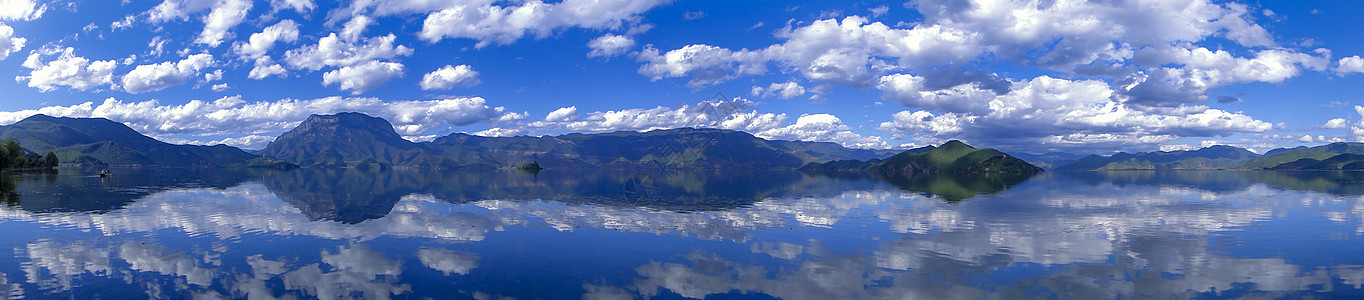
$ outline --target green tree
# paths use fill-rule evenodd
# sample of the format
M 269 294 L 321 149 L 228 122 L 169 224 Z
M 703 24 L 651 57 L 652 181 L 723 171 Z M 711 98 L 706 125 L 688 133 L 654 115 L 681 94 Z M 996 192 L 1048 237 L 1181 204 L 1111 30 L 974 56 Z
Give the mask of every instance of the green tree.
M 44 158 L 42 166 L 45 168 L 54 168 L 59 165 L 59 161 L 55 153 L 49 152 Z

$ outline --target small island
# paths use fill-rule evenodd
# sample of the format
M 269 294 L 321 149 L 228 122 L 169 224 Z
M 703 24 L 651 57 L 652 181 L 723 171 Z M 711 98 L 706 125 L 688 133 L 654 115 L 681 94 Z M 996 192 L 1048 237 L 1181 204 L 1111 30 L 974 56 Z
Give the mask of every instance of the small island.
M 812 163 L 804 165 L 800 170 L 822 172 L 865 172 L 882 176 L 900 176 L 938 174 L 995 174 L 999 173 L 1022 174 L 1034 174 L 1043 172 L 1043 169 L 1010 155 L 994 149 L 978 149 L 956 140 L 951 140 L 936 148 L 932 146 L 908 150 L 883 160 L 842 160 L 823 163 Z

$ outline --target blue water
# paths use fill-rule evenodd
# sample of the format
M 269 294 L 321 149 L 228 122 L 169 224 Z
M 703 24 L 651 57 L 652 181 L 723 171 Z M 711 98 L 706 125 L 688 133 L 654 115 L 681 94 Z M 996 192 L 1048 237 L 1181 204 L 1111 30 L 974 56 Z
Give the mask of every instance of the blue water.
M 1141 298 L 1364 298 L 1364 173 L 1191 172 L 1052 173 L 1029 178 L 976 178 L 950 177 L 883 179 L 782 172 L 539 172 L 299 170 L 289 171 L 231 170 L 118 169 L 112 178 L 102 179 L 74 169 L 55 174 L 11 175 L 0 178 L 0 290 L 13 298 L 416 298 L 525 299 L 744 298 L 748 299 L 1015 298 L 1114 299 Z

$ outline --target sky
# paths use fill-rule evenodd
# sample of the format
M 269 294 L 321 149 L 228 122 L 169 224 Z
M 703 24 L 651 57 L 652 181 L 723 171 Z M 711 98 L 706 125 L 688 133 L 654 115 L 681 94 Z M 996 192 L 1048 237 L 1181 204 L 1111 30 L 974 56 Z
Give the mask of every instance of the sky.
M 258 150 L 312 114 L 359 112 L 387 119 L 408 140 L 424 141 L 459 132 L 485 136 L 545 135 L 693 127 L 741 130 L 763 138 L 831 142 L 858 148 L 910 148 L 958 139 L 975 146 L 1038 154 L 1049 152 L 1090 153 L 1185 150 L 1228 144 L 1257 151 L 1342 141 L 1364 141 L 1364 40 L 1360 1 L 1203 1 L 1199 0 L 1031 1 L 979 0 L 854 1 L 480 0 L 357 0 L 349 1 L 271 0 L 62 1 L 0 0 L 0 82 L 0 126 L 34 115 L 110 118 L 163 141 L 180 144 L 224 144 Z

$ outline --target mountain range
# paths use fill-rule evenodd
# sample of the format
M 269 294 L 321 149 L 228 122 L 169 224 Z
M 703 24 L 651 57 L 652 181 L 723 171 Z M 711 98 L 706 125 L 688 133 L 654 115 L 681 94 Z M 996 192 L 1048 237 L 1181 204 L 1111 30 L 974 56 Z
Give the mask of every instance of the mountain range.
M 207 146 L 169 144 L 141 134 L 124 124 L 101 118 L 71 118 L 36 115 L 0 128 L 0 139 L 14 139 L 34 153 L 55 152 L 65 165 L 105 165 L 192 167 L 255 167 L 286 168 L 298 166 L 337 167 L 485 168 L 506 168 L 534 162 L 547 168 L 638 168 L 719 169 L 738 168 L 769 169 L 776 168 L 795 169 L 806 163 L 845 159 L 871 159 L 890 156 L 899 151 L 852 149 L 834 143 L 766 140 L 741 131 L 714 129 L 683 128 L 640 132 L 626 131 L 595 134 L 570 134 L 555 136 L 486 137 L 457 133 L 426 142 L 413 142 L 402 138 L 386 120 L 357 113 L 340 113 L 333 115 L 313 115 L 260 150 L 253 153 L 225 145 Z
M 205 167 L 243 165 L 253 162 L 261 162 L 260 157 L 237 148 L 224 145 L 211 146 L 175 145 L 159 141 L 141 134 L 123 124 L 100 118 L 61 118 L 42 115 L 35 115 L 8 126 L 0 126 L 0 139 L 15 139 L 27 150 L 38 153 L 54 152 L 64 164 L 89 165 L 148 165 L 171 166 L 196 166 Z
M 1130 153 L 1119 153 L 1108 156 L 1090 155 L 1054 168 L 1059 171 L 1108 171 L 1131 170 L 1353 170 L 1364 169 L 1364 144 L 1339 142 L 1318 146 L 1275 149 L 1259 155 L 1245 149 L 1229 146 L 1213 146 L 1195 150 Z
M 977 149 L 958 142 L 903 151 L 852 149 L 834 143 L 768 140 L 737 130 L 690 128 L 549 136 L 487 137 L 456 133 L 425 142 L 413 142 L 400 137 L 388 121 L 358 113 L 341 113 L 333 115 L 313 115 L 254 153 L 225 145 L 207 146 L 169 144 L 141 134 L 126 125 L 103 118 L 71 118 L 36 115 L 0 128 L 0 139 L 15 139 L 30 152 L 55 153 L 64 165 L 127 165 L 189 167 L 250 167 L 289 168 L 297 166 L 447 168 L 509 168 L 534 162 L 545 168 L 598 168 L 621 169 L 641 168 L 686 169 L 789 169 L 802 168 L 824 171 L 857 171 L 870 170 L 882 173 L 929 173 L 1018 172 L 1040 166 L 1059 171 L 1167 170 L 1332 170 L 1364 168 L 1364 143 L 1342 143 L 1272 150 L 1262 155 L 1231 146 L 1214 146 L 1195 150 L 1130 153 L 1082 156 L 1064 153 L 1010 155 L 991 149 Z

